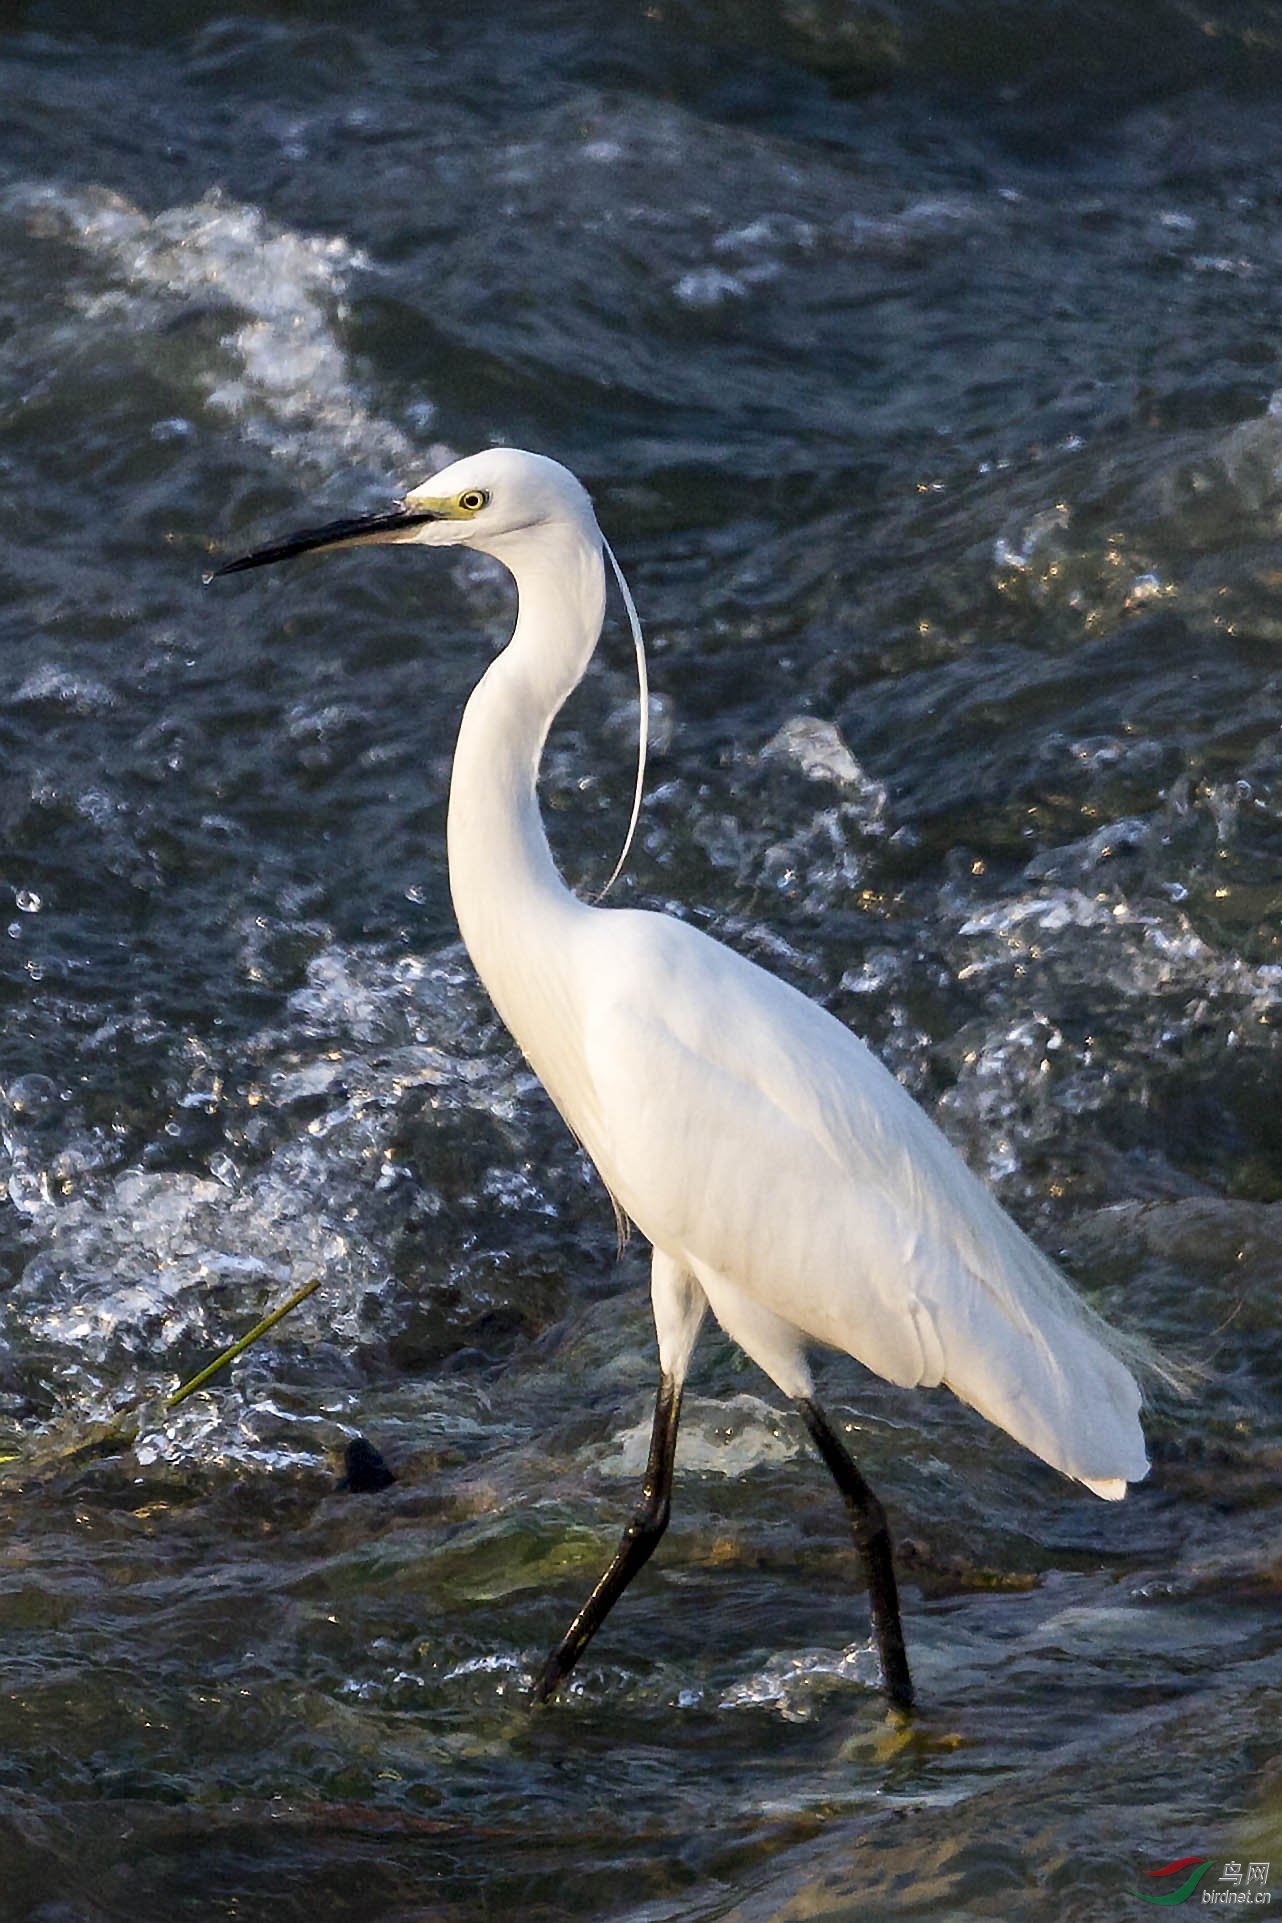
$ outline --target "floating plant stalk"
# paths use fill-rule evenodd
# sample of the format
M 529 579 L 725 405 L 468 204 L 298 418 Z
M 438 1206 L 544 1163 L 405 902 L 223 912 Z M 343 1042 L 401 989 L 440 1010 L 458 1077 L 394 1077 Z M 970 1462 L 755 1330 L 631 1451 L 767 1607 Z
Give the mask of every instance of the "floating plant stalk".
M 319 1278 L 314 1278 L 301 1287 L 280 1306 L 257 1323 L 250 1331 L 184 1384 L 167 1399 L 166 1407 L 171 1410 L 204 1385 L 217 1373 L 236 1359 L 316 1290 L 319 1286 Z

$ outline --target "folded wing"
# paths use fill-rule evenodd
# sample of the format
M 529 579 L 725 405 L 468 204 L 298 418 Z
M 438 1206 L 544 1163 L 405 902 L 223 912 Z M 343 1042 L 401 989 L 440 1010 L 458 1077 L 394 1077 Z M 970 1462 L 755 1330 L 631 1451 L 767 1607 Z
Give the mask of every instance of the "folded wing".
M 691 929 L 663 917 L 621 912 L 602 919 L 585 1007 L 584 1051 L 597 1125 L 587 1143 L 612 1191 L 653 1242 L 694 1271 L 716 1277 L 815 1341 L 843 1349 L 889 1380 L 907 1386 L 943 1383 L 1047 1462 L 1110 1498 L 1147 1472 L 1137 1383 L 1112 1346 L 1111 1333 L 999 1206 L 932 1123 L 870 1051 L 828 1013 L 774 977 Z

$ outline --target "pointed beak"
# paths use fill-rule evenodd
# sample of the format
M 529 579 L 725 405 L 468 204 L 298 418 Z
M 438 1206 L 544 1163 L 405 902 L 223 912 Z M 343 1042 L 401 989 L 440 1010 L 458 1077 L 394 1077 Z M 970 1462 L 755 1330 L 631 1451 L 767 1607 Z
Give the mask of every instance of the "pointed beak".
M 286 560 L 305 553 L 364 544 L 394 543 L 412 539 L 416 529 L 425 523 L 448 517 L 438 508 L 403 502 L 391 510 L 337 520 L 314 529 L 300 530 L 274 543 L 223 564 L 206 576 L 207 580 Z

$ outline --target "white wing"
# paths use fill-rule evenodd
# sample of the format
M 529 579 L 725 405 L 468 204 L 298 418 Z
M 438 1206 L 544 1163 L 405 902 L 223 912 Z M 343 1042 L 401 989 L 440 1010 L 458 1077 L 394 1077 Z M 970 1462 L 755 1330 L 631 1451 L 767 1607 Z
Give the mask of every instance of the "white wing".
M 697 1273 L 719 1278 L 812 1339 L 848 1351 L 880 1375 L 903 1385 L 944 1383 L 1052 1465 L 1110 1497 L 1147 1472 L 1136 1383 L 1109 1345 L 1109 1332 L 1005 1213 L 921 1110 L 857 1037 L 800 993 L 689 927 L 666 917 L 620 910 L 595 916 L 581 958 L 585 1140 L 613 1193 L 653 1243 Z

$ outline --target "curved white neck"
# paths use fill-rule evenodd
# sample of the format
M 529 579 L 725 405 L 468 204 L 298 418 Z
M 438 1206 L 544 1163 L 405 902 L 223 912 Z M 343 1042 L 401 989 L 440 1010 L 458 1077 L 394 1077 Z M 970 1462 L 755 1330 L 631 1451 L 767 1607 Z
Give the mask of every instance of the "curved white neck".
M 539 527 L 536 540 L 508 536 L 497 555 L 516 577 L 519 614 L 512 639 L 479 682 L 467 704 L 456 745 L 449 801 L 447 838 L 451 892 L 464 943 L 501 1016 L 557 1100 L 558 1075 L 546 1042 L 570 1016 L 571 1000 L 564 992 L 569 925 L 592 913 L 569 892 L 553 861 L 537 803 L 538 769 L 549 725 L 589 664 L 600 632 L 606 598 L 601 546 L 594 529 L 568 524 Z

